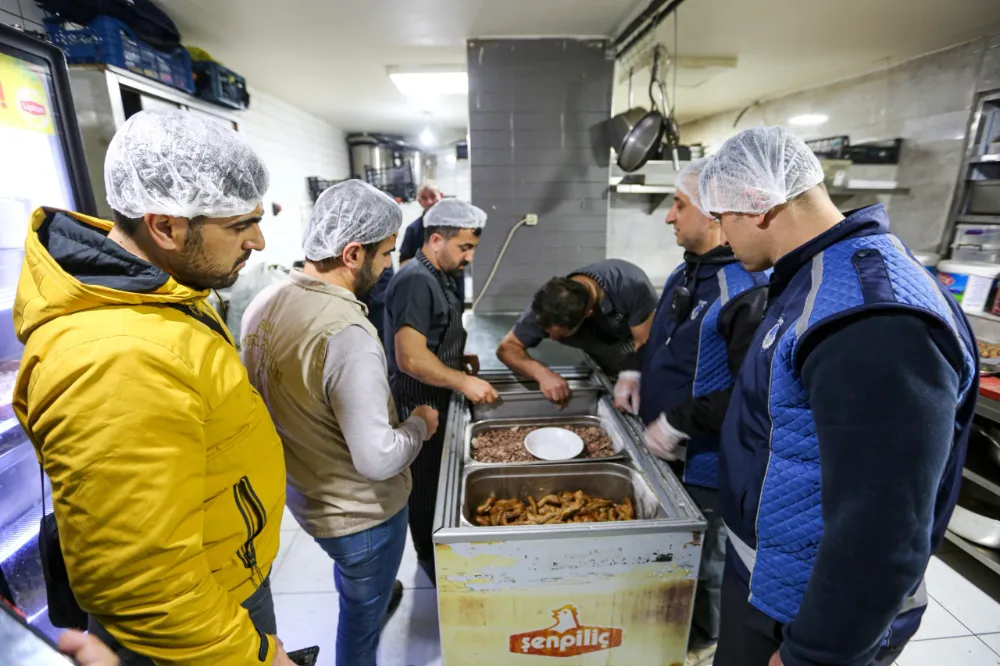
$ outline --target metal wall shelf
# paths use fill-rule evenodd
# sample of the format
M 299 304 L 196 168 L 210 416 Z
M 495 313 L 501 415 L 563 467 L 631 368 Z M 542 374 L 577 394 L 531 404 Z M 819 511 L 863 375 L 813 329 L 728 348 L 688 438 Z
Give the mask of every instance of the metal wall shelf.
M 995 153 L 989 145 L 994 141 L 991 131 L 992 118 L 1000 109 L 1000 89 L 977 94 L 967 125 L 964 161 L 958 175 L 951 208 L 944 232 L 941 237 L 938 252 L 943 257 L 950 256 L 951 245 L 954 239 L 957 223 L 986 224 L 1000 224 L 1000 215 L 978 215 L 969 213 L 971 195 L 970 180 L 982 182 L 982 175 L 974 178 L 976 170 L 985 164 L 1000 164 L 1000 153 Z

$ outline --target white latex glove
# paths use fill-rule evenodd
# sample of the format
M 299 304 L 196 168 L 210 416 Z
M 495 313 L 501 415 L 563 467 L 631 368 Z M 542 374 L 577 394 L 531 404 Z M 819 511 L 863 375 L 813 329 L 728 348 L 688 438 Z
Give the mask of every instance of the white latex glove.
M 681 445 L 690 437 L 672 427 L 667 420 L 665 414 L 661 414 L 658 419 L 647 427 L 644 437 L 646 443 L 651 452 L 657 457 L 667 461 L 675 461 L 683 459 L 683 453 L 686 453 L 686 446 Z
M 636 415 L 639 413 L 640 400 L 640 387 L 641 373 L 637 371 L 622 371 L 614 388 L 614 404 L 617 409 Z

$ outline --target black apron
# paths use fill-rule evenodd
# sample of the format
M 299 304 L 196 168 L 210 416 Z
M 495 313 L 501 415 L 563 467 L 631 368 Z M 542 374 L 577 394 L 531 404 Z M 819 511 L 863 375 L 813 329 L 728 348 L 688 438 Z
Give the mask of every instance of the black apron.
M 410 530 L 418 560 L 428 577 L 436 584 L 434 565 L 433 523 L 447 419 L 452 392 L 447 389 L 429 386 L 404 373 L 399 373 L 392 387 L 400 417 L 404 419 L 419 405 L 428 405 L 440 411 L 439 426 L 435 435 L 424 444 L 420 453 L 411 465 L 412 489 L 408 504 Z M 443 290 L 449 305 L 449 319 L 439 345 L 431 350 L 442 363 L 458 372 L 464 372 L 464 351 L 467 334 L 462 323 L 463 304 L 457 294 L 453 278 L 438 271 L 420 250 L 415 259 L 434 276 Z
M 431 350 L 440 361 L 450 368 L 464 373 L 464 351 L 467 334 L 462 323 L 464 305 L 457 295 L 457 288 L 454 278 L 437 270 L 420 250 L 415 259 L 428 271 L 433 275 L 445 294 L 449 307 L 449 319 L 439 344 Z M 420 405 L 429 405 L 441 412 L 441 423 L 443 427 L 452 392 L 448 389 L 430 386 L 400 371 L 397 377 L 394 388 L 394 395 L 401 420 L 407 418 L 413 409 Z

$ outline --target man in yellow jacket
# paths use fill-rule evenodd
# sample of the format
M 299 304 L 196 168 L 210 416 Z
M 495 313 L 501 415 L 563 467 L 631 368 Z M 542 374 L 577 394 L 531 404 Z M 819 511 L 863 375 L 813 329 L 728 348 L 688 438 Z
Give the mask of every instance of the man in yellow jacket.
M 227 329 L 205 300 L 209 289 L 230 286 L 252 252 L 265 246 L 258 226 L 269 175 L 260 160 L 236 132 L 188 113 L 141 113 L 129 119 L 111 142 L 104 167 L 108 201 L 115 213 L 115 224 L 69 212 L 39 208 L 32 217 L 14 311 L 16 330 L 25 346 L 13 405 L 52 482 L 54 507 L 71 586 L 81 607 L 92 615 L 91 630 L 117 651 L 124 664 L 290 665 L 277 638 L 268 574 L 277 552 L 285 492 L 285 472 L 281 443 L 259 394 L 252 388 Z

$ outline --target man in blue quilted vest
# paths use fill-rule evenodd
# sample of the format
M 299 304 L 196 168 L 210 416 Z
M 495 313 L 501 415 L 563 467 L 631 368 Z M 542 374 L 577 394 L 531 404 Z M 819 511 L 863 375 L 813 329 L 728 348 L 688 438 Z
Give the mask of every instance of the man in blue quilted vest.
M 701 651 L 711 647 L 718 639 L 722 575 L 725 559 L 725 537 L 718 509 L 717 473 L 719 433 L 728 406 L 734 379 L 765 309 L 767 278 L 761 273 L 748 273 L 721 239 L 721 226 L 699 207 L 698 180 L 708 160 L 702 158 L 686 165 L 677 176 L 675 198 L 666 220 L 673 227 L 677 243 L 685 250 L 684 261 L 668 279 L 659 302 L 647 344 L 641 350 L 641 371 L 622 371 L 615 389 L 615 402 L 619 409 L 638 414 L 647 427 L 646 440 L 652 453 L 671 463 L 708 519 L 708 529 L 705 533 L 691 636 L 691 649 Z
M 890 665 L 917 629 L 928 599 L 923 579 L 929 558 L 941 540 L 956 501 L 978 387 L 977 352 L 971 330 L 957 303 L 936 283 L 889 228 L 888 214 L 880 204 L 841 214 L 824 188 L 822 167 L 806 145 L 784 129 L 772 127 L 748 130 L 726 141 L 699 178 L 703 206 L 721 219 L 723 233 L 748 271 L 772 270 L 767 311 L 743 362 L 723 428 L 719 472 L 722 511 L 729 537 L 722 600 L 722 623 L 715 666 Z

